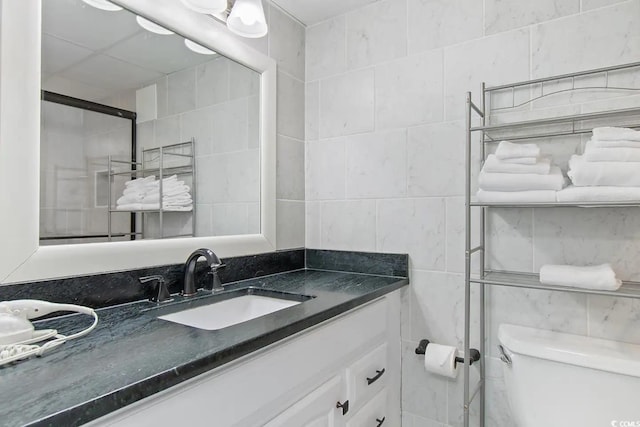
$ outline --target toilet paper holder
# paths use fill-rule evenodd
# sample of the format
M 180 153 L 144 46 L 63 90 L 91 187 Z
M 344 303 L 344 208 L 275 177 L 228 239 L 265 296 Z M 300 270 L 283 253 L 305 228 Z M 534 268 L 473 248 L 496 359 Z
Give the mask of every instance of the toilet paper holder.
M 426 349 L 430 342 L 428 339 L 424 339 L 419 342 L 418 346 L 415 350 L 415 354 L 422 355 L 426 354 Z M 475 362 L 479 361 L 481 357 L 480 352 L 476 349 L 470 349 L 470 353 L 471 359 L 468 365 L 472 365 L 474 361 Z M 456 357 L 455 359 L 456 363 L 464 363 L 465 361 L 463 357 Z

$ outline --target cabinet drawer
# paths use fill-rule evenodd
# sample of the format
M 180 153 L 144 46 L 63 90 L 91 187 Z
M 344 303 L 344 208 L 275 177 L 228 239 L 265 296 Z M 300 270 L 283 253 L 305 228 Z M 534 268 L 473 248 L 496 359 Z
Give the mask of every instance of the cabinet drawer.
M 386 423 L 388 415 L 387 412 L 387 390 L 385 388 L 380 392 L 360 410 L 347 422 L 346 427 L 387 427 L 391 424 Z
M 389 377 L 387 358 L 388 351 L 386 343 L 381 345 L 351 365 L 346 372 L 348 395 L 354 408 L 372 397 L 386 385 L 388 375 Z

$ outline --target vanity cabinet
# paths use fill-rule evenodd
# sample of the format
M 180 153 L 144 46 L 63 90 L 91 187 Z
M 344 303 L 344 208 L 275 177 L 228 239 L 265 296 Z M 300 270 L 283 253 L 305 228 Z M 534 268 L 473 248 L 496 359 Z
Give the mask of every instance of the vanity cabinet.
M 400 290 L 387 295 L 249 355 L 140 401 L 90 423 L 93 426 L 148 426 L 179 425 L 187 420 L 191 426 L 284 427 L 357 427 L 400 426 Z

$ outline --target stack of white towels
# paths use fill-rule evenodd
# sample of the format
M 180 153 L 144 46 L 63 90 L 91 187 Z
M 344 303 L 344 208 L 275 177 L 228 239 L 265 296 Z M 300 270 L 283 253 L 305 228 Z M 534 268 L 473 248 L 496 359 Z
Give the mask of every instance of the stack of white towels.
M 135 179 L 125 183 L 125 188 L 122 195 L 117 201 L 117 210 L 153 210 L 160 209 L 160 181 L 155 179 L 155 175 L 143 178 Z M 176 174 L 162 180 L 162 209 L 168 211 L 192 211 L 193 203 L 191 196 L 189 186 L 185 185 L 184 181 L 178 181 Z
M 517 144 L 506 141 L 501 141 L 498 146 L 495 153 L 488 156 L 479 175 L 479 190 L 477 194 L 477 201 L 490 203 L 511 202 L 517 203 L 526 202 L 556 202 L 556 192 L 565 186 L 565 179 L 560 169 L 556 166 L 551 164 L 551 159 L 541 156 L 540 148 L 535 144 Z
M 572 181 L 574 185 L 558 193 L 558 201 L 570 202 L 581 201 L 629 201 L 640 200 L 640 131 L 625 128 L 611 127 L 602 127 L 593 129 L 593 135 L 586 145 L 583 155 L 575 155 L 570 158 L 568 175 Z

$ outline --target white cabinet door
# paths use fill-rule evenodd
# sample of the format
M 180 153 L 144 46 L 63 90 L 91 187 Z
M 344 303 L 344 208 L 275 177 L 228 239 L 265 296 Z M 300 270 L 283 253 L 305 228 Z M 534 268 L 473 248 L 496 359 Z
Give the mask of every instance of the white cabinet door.
M 342 399 L 342 380 L 340 376 L 336 376 L 331 379 L 286 410 L 264 426 L 267 427 L 335 427 L 342 426 L 342 411 L 336 408 L 336 403 Z

